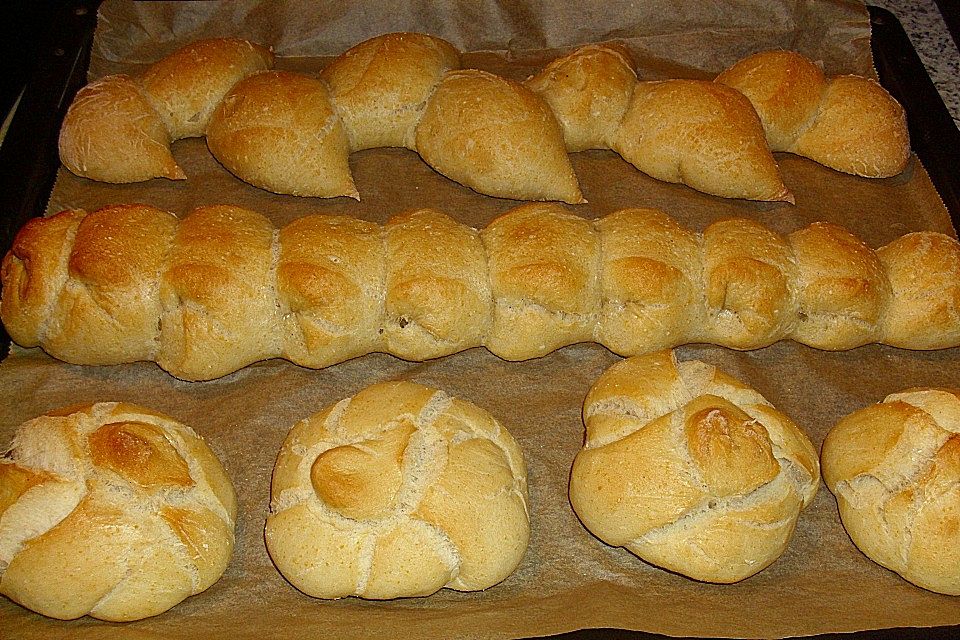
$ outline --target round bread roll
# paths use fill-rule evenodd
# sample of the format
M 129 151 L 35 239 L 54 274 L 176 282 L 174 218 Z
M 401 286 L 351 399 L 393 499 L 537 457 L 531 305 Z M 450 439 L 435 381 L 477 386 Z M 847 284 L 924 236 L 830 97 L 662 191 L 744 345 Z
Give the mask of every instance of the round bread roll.
M 677 362 L 672 352 L 664 351 L 621 361 L 602 375 L 592 387 L 584 403 L 585 445 L 574 461 L 570 484 L 570 502 L 586 528 L 609 545 L 623 546 L 647 562 L 704 582 L 731 583 L 748 578 L 771 564 L 786 550 L 801 510 L 811 502 L 820 481 L 816 451 L 804 432 L 754 390 L 701 361 Z
M 233 552 L 236 502 L 233 486 L 215 455 L 193 430 L 163 415 L 134 405 L 110 402 L 66 409 L 30 420 L 19 427 L 9 453 L 0 460 L 0 592 L 31 610 L 53 618 L 72 619 L 88 615 L 104 620 L 129 621 L 157 615 L 214 584 L 223 573 Z
M 279 571 L 298 589 L 313 597 L 336 598 L 353 595 L 374 600 L 429 595 L 444 587 L 465 591 L 481 590 L 503 581 L 517 567 L 527 547 L 529 532 L 525 463 L 520 449 L 509 433 L 488 413 L 469 403 L 436 390 L 408 382 L 388 382 L 374 385 L 296 424 L 285 440 L 273 473 L 271 511 L 266 523 L 265 537 L 268 550 Z
M 910 582 L 931 591 L 960 596 L 960 389 L 911 389 L 887 396 L 881 403 L 857 411 L 843 418 L 829 433 L 823 444 L 822 457 L 824 480 L 837 499 L 842 523 L 856 546 L 873 561 L 897 573 Z

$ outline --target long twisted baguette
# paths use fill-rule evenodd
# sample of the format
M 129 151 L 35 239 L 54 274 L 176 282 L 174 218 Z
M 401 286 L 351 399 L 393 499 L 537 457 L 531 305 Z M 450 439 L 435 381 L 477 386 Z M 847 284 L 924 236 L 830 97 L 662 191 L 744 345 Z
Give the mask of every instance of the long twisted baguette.
M 690 342 L 708 342 L 738 349 L 760 348 L 786 337 L 820 349 L 841 350 L 876 341 L 912 350 L 960 346 L 960 243 L 934 231 L 910 233 L 874 252 L 842 227 L 817 222 L 784 237 L 744 218 L 717 222 L 700 234 L 684 229 L 662 211 L 628 208 L 592 222 L 571 214 L 558 204 L 526 204 L 507 212 L 479 233 L 436 210 L 423 209 L 397 215 L 384 226 L 345 217 L 316 215 L 299 218 L 278 231 L 259 213 L 228 206 L 201 207 L 178 221 L 172 214 L 144 205 L 117 205 L 89 213 L 73 210 L 31 221 L 22 229 L 3 262 L 0 316 L 13 340 L 26 347 L 39 345 L 56 358 L 79 364 L 107 364 L 146 360 L 187 381 L 213 379 L 265 358 L 281 357 L 315 369 L 378 350 L 411 360 L 434 358 L 482 345 L 508 361 L 534 358 L 575 342 L 596 341 L 623 355 L 641 354 Z
M 592 148 L 612 149 L 644 173 L 722 197 L 792 201 L 768 147 L 800 153 L 842 171 L 877 177 L 901 172 L 910 152 L 902 108 L 877 84 L 862 78 L 844 77 L 827 83 L 817 66 L 796 54 L 770 52 L 746 59 L 711 82 L 687 80 L 639 82 L 624 51 L 610 45 L 587 45 L 556 61 L 522 85 L 478 70 L 460 70 L 460 53 L 446 41 L 426 35 L 394 33 L 361 42 L 334 60 L 317 78 L 272 70 L 273 56 L 263 47 L 235 39 L 194 42 L 153 65 L 141 77 L 109 76 L 83 88 L 69 111 L 60 136 L 61 160 L 77 175 L 110 182 L 132 182 L 158 177 L 185 178 L 169 151 L 172 139 L 204 135 L 216 159 L 239 178 L 270 191 L 308 196 L 360 198 L 347 165 L 350 152 L 375 147 L 404 147 L 417 152 L 435 170 L 484 194 L 518 199 L 584 202 L 567 153 Z

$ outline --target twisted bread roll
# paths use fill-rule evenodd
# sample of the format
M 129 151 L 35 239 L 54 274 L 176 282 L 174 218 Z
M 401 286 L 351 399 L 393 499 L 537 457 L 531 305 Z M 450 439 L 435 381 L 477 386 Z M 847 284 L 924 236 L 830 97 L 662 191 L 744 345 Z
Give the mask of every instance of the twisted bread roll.
M 767 147 L 761 124 L 753 108 L 743 95 L 711 83 L 691 80 L 672 80 L 656 82 L 638 82 L 626 51 L 615 45 L 587 45 L 551 62 L 544 70 L 528 79 L 526 84 L 545 99 L 556 115 L 569 150 L 612 149 L 641 171 L 663 181 L 683 183 L 704 192 L 727 197 L 766 200 L 792 201 L 792 196 L 783 184 L 776 164 Z
M 704 582 L 733 583 L 751 576 L 773 563 L 788 546 L 800 511 L 810 503 L 819 485 L 819 467 L 815 449 L 805 434 L 757 392 L 699 360 L 679 363 L 669 351 L 624 360 L 610 368 L 594 383 L 584 403 L 585 443 L 574 462 L 570 482 L 570 502 L 586 528 L 608 544 L 624 547 L 650 563 Z
M 186 177 L 170 154 L 170 143 L 175 140 L 204 134 L 214 109 L 237 82 L 248 75 L 273 67 L 273 54 L 264 47 L 239 39 L 215 39 L 191 43 L 151 66 L 139 79 L 121 75 L 102 78 L 81 90 L 67 112 L 60 133 L 59 143 L 61 160 L 68 169 L 78 175 L 106 182 L 121 183 L 142 181 L 155 177 L 182 179 Z
M 287 435 L 273 473 L 271 509 L 265 528 L 266 546 L 279 571 L 297 588 L 311 596 L 331 599 L 354 595 L 374 600 L 427 595 L 445 587 L 463 591 L 481 590 L 497 584 L 513 572 L 526 550 L 529 534 L 525 462 L 521 451 L 512 437 L 493 417 L 478 407 L 435 390 L 405 381 L 376 384 L 298 423 Z
M 205 135 L 210 151 L 223 166 L 246 182 L 273 192 L 305 196 L 360 198 L 349 170 L 348 157 L 352 151 L 380 146 L 401 146 L 417 151 L 435 170 L 484 194 L 520 199 L 584 202 L 553 114 L 538 96 L 522 85 L 479 71 L 459 71 L 459 53 L 447 42 L 427 35 L 396 33 L 373 38 L 340 55 L 317 79 L 294 73 L 266 71 L 274 64 L 272 54 L 257 45 L 235 40 L 211 40 L 194 43 L 151 66 L 139 79 L 113 75 L 85 87 L 69 110 L 60 137 L 61 158 L 68 169 L 81 176 L 111 182 L 133 182 L 158 177 L 185 178 L 170 154 L 170 142 L 179 138 Z
M 837 170 L 867 177 L 888 177 L 902 172 L 909 157 L 909 137 L 903 108 L 876 82 L 859 76 L 841 76 L 827 80 L 818 66 L 796 52 L 769 51 L 751 55 L 717 76 L 715 84 L 691 81 L 637 82 L 626 53 L 615 45 L 588 45 L 556 60 L 526 83 L 545 99 L 558 117 L 569 150 L 614 149 L 640 170 L 662 180 L 685 183 L 705 192 L 731 197 L 778 200 L 790 199 L 765 148 L 764 137 L 772 151 L 784 151 L 807 157 Z
M 625 50 L 614 45 L 587 45 L 555 61 L 522 85 L 476 70 L 460 70 L 459 52 L 446 41 L 422 34 L 398 33 L 377 36 L 346 51 L 323 70 L 318 80 L 287 72 L 264 73 L 274 62 L 269 50 L 240 40 L 212 40 L 193 43 L 151 66 L 139 79 L 111 75 L 84 88 L 68 112 L 60 137 L 61 160 L 75 174 L 109 182 L 133 182 L 155 177 L 184 178 L 169 152 L 172 139 L 205 135 L 211 152 L 226 168 L 245 181 L 273 192 L 322 197 L 359 197 L 347 165 L 349 152 L 390 145 L 415 150 L 435 170 L 484 194 L 530 200 L 584 201 L 565 150 L 612 149 L 640 170 L 660 180 L 683 183 L 704 192 L 724 197 L 793 202 L 769 149 L 795 152 L 839 170 L 873 177 L 901 172 L 910 152 L 903 110 L 879 85 L 863 78 L 845 75 L 827 82 L 815 64 L 791 52 L 768 52 L 745 59 L 711 82 L 685 80 L 638 82 Z
M 887 396 L 881 403 L 857 411 L 845 417 L 832 429 L 823 443 L 822 458 L 824 480 L 837 499 L 843 525 L 858 548 L 871 559 L 920 587 L 945 594 L 960 595 L 960 425 L 960 391 L 941 389 L 915 389 Z
M 233 551 L 236 502 L 233 486 L 216 456 L 190 428 L 151 410 L 125 403 L 100 403 L 78 408 L 65 409 L 26 422 L 19 427 L 9 453 L 0 460 L 0 592 L 37 613 L 67 620 L 87 615 L 106 620 L 127 621 L 160 614 L 186 598 L 208 588 L 222 576 Z
M 571 214 L 558 204 L 525 204 L 502 215 L 478 233 L 436 210 L 419 210 L 397 215 L 384 226 L 342 217 L 317 215 L 298 219 L 278 231 L 261 214 L 231 206 L 200 207 L 179 222 L 173 215 L 145 205 L 118 205 L 93 212 L 71 211 L 31 221 L 20 231 L 3 262 L 0 316 L 13 340 L 24 347 L 41 346 L 55 357 L 79 364 L 109 364 L 151 359 L 175 376 L 195 381 L 220 377 L 259 360 L 280 356 L 307 367 L 324 367 L 368 352 L 385 351 L 413 361 L 434 358 L 482 345 L 509 361 L 538 357 L 569 344 L 594 340 L 623 355 L 636 355 L 692 342 L 708 342 L 738 349 L 756 349 L 787 338 L 821 349 L 841 350 L 875 342 L 911 349 L 960 347 L 960 243 L 942 234 L 923 231 L 906 235 L 875 251 L 837 225 L 817 222 L 784 237 L 749 219 L 717 221 L 699 234 L 682 228 L 661 210 L 624 209 L 592 222 Z
M 886 90 L 871 79 L 849 75 L 826 78 L 818 66 L 798 53 L 787 51 L 766 51 L 747 57 L 719 75 L 715 81 L 743 92 L 757 110 L 772 150 L 795 153 L 842 172 L 868 177 L 889 177 L 900 173 L 904 169 L 910 154 L 908 130 L 904 110 Z

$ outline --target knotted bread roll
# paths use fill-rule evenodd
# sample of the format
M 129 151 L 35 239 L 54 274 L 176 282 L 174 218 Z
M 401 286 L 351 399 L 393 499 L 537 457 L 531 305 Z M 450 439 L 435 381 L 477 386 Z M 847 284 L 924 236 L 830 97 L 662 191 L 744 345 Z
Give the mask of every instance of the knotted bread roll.
M 822 464 L 825 483 L 836 497 L 843 525 L 858 548 L 872 560 L 925 589 L 952 595 L 960 595 L 960 390 L 926 388 L 909 390 L 889 395 L 880 403 L 857 411 L 843 418 L 827 435 L 822 447 Z
M 757 392 L 699 360 L 678 363 L 671 351 L 623 360 L 609 369 L 594 383 L 584 403 L 585 443 L 574 462 L 570 482 L 570 502 L 586 528 L 609 545 L 624 547 L 647 562 L 704 582 L 731 583 L 750 577 L 773 563 L 789 545 L 800 511 L 810 503 L 819 485 L 819 467 L 815 449 L 805 434 Z
M 510 434 L 493 417 L 475 405 L 430 388 L 407 382 L 388 382 L 374 385 L 296 424 L 284 442 L 273 473 L 271 507 L 265 530 L 266 545 L 277 568 L 294 586 L 309 595 L 322 598 L 353 596 L 378 599 L 429 595 L 444 587 L 462 591 L 484 590 L 506 579 L 520 563 L 529 539 L 526 476 L 523 454 Z
M 33 611 L 64 620 L 88 615 L 105 620 L 128 621 L 160 614 L 189 596 L 205 590 L 221 577 L 232 555 L 237 504 L 233 487 L 215 454 L 192 429 L 152 410 L 124 403 L 101 403 L 65 409 L 29 421 L 18 427 L 11 449 L 0 461 L 0 592 Z
M 24 347 L 41 346 L 55 357 L 78 364 L 114 364 L 148 359 L 182 379 L 207 381 L 263 359 L 281 357 L 314 369 L 380 350 L 414 361 L 439 357 L 481 345 L 508 361 L 539 357 L 568 344 L 595 340 L 621 355 L 637 355 L 692 342 L 708 342 L 738 349 L 757 349 L 787 338 L 821 349 L 840 350 L 877 342 L 908 349 L 936 349 L 960 346 L 960 244 L 943 233 L 910 233 L 875 251 L 837 225 L 816 222 L 784 237 L 749 219 L 720 220 L 699 233 L 684 229 L 663 212 L 652 209 L 625 209 L 590 222 L 555 204 L 531 203 L 510 210 L 478 232 L 433 209 L 400 213 L 382 226 L 345 217 L 318 215 L 297 219 L 278 231 L 261 214 L 228 205 L 200 207 L 179 221 L 173 215 L 145 205 L 118 205 L 93 212 L 67 211 L 25 224 L 2 262 L 0 316 L 13 340 Z

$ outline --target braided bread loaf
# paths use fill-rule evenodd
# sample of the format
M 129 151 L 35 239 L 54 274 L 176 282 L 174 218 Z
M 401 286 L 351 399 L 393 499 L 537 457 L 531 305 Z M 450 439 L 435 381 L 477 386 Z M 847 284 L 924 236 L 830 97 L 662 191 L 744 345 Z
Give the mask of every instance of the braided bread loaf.
M 836 496 L 843 525 L 858 548 L 871 559 L 920 587 L 945 594 L 960 595 L 960 390 L 914 389 L 886 396 L 883 402 L 857 411 L 843 418 L 827 435 L 822 447 L 822 464 L 825 483 Z
M 748 219 L 715 222 L 701 234 L 682 228 L 662 211 L 628 208 L 593 222 L 573 215 L 557 204 L 525 204 L 506 213 L 478 232 L 433 209 L 400 213 L 383 226 L 346 217 L 316 215 L 299 218 L 278 231 L 261 214 L 230 206 L 199 207 L 179 222 L 173 215 L 145 205 L 119 205 L 93 212 L 71 211 L 31 221 L 20 231 L 3 262 L 0 316 L 13 340 L 24 347 L 40 345 L 53 356 L 74 363 L 99 365 L 151 359 L 173 375 L 190 380 L 214 379 L 264 358 L 282 357 L 315 369 L 375 351 L 385 351 L 411 361 L 434 358 L 481 345 L 508 361 L 536 358 L 568 344 L 596 340 L 621 355 L 636 355 L 691 342 L 708 342 L 738 349 L 754 349 L 787 338 L 818 348 L 839 351 L 876 341 L 913 350 L 960 346 L 960 243 L 933 231 L 910 233 L 874 252 L 838 225 L 815 223 L 783 237 Z
M 902 109 L 880 86 L 862 78 L 844 77 L 826 83 L 816 66 L 794 53 L 784 65 L 775 52 L 750 58 L 721 75 L 718 82 L 683 80 L 639 83 L 623 49 L 591 44 L 555 61 L 523 85 L 478 70 L 460 70 L 460 54 L 451 44 L 428 35 L 393 33 L 363 41 L 331 62 L 317 79 L 289 72 L 268 72 L 274 59 L 264 48 L 237 40 L 210 40 L 190 44 L 150 67 L 141 77 L 108 76 L 83 89 L 69 111 L 60 136 L 61 160 L 77 175 L 110 182 L 132 182 L 157 177 L 184 178 L 170 154 L 169 142 L 178 138 L 205 135 L 211 152 L 226 168 L 245 181 L 273 192 L 322 197 L 359 197 L 348 166 L 350 152 L 387 145 L 415 150 L 435 170 L 486 195 L 532 200 L 584 201 L 566 152 L 592 148 L 613 149 L 634 166 L 657 179 L 684 183 L 715 196 L 792 202 L 768 146 L 809 156 L 834 168 L 869 176 L 893 175 L 902 169 L 910 150 Z
M 10 451 L 0 461 L 0 593 L 43 615 L 67 620 L 87 615 L 106 620 L 129 621 L 163 613 L 187 597 L 207 589 L 221 577 L 232 555 L 237 504 L 233 487 L 217 457 L 191 429 L 149 409 L 121 403 L 102 403 L 50 413 L 20 425 Z
M 678 362 L 670 351 L 619 361 L 593 384 L 584 403 L 585 443 L 574 462 L 570 479 L 570 502 L 586 528 L 608 544 L 625 547 L 646 561 L 701 581 L 731 583 L 750 577 L 773 563 L 787 547 L 801 510 L 811 503 L 820 482 L 816 451 L 805 434 L 757 392 L 701 361 Z
M 295 587 L 314 597 L 335 598 L 353 595 L 374 599 L 429 595 L 444 587 L 465 591 L 481 590 L 501 582 L 517 567 L 526 549 L 529 537 L 525 462 L 521 451 L 511 435 L 488 413 L 470 403 L 409 381 L 376 384 L 298 423 L 287 435 L 273 473 L 271 511 L 264 530 L 268 550 L 278 569 Z

